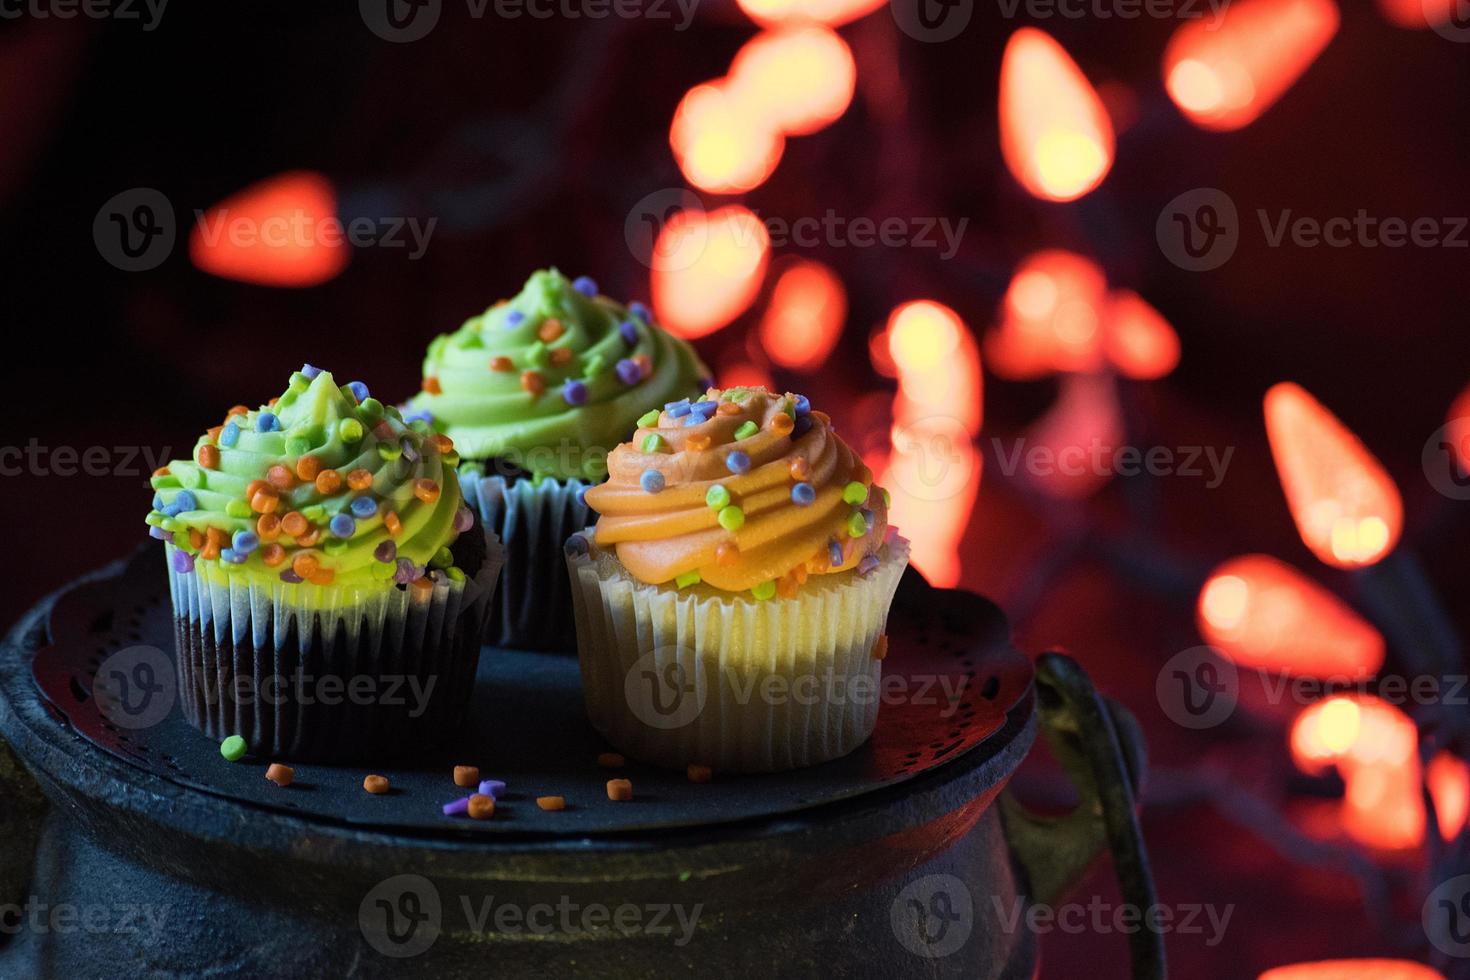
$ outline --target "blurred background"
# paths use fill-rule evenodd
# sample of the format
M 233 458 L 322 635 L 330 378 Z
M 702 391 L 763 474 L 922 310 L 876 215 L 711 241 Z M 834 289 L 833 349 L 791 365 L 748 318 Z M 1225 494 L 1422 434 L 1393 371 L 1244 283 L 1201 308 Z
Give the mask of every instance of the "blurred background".
M 261 0 L 246 15 L 163 4 L 0 0 L 0 242 L 6 351 L 0 473 L 13 582 L 0 596 L 6 623 L 50 591 L 141 542 L 149 472 L 235 402 L 262 402 L 305 360 L 401 401 L 418 389 L 423 348 L 548 265 L 595 277 L 607 295 L 650 301 L 664 326 L 693 340 L 722 384 L 759 382 L 804 392 L 828 410 L 895 494 L 894 516 L 932 582 L 982 591 L 1007 607 L 1023 650 L 1067 649 L 1141 718 L 1154 754 L 1144 818 L 1163 904 L 1231 909 L 1224 937 L 1178 930 L 1167 939 L 1177 977 L 1254 977 L 1273 967 L 1384 956 L 1456 974 L 1458 945 L 1420 921 L 1425 899 L 1464 870 L 1466 703 L 1396 701 L 1379 687 L 1386 676 L 1463 677 L 1459 638 L 1467 623 L 1466 407 L 1454 408 L 1470 377 L 1468 21 L 1455 0 L 891 0 L 416 0 L 367 0 L 333 10 Z M 1088 930 L 1044 936 L 1042 977 L 1122 975 L 1123 938 Z M 1031 799 L 1065 803 L 1057 774 L 1040 758 L 1018 780 Z M 1388 976 L 1381 964 L 1297 967 L 1272 978 Z M 1224 678 L 1233 682 L 1223 711 L 1192 711 Z M 1281 694 L 1280 676 L 1335 679 L 1306 693 Z M 1117 900 L 1104 867 L 1081 893 Z

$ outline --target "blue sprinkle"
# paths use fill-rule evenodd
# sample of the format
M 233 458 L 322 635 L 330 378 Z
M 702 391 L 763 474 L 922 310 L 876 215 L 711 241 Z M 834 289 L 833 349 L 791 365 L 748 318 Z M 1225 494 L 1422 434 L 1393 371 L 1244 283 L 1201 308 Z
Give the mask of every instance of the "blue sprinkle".
M 486 780 L 481 780 L 478 787 L 479 794 L 491 797 L 493 799 L 498 799 L 499 794 L 503 793 L 506 788 L 506 782 L 499 780 L 488 779 Z
M 181 511 L 176 502 L 175 503 L 165 505 L 159 509 L 162 514 L 167 517 L 176 517 Z
M 665 479 L 662 473 L 655 469 L 646 469 L 640 476 L 639 482 L 644 491 L 653 494 L 661 492 L 665 487 Z
M 248 558 L 248 554 L 240 552 L 232 548 L 225 548 L 221 550 L 220 556 L 221 560 L 233 564 L 244 564 Z
M 175 497 L 173 502 L 180 512 L 186 512 L 193 511 L 198 509 L 197 501 L 194 494 L 188 490 L 181 490 Z
M 868 531 L 871 531 L 875 520 L 873 511 L 864 507 L 860 512 L 865 522 L 866 527 Z
M 323 370 L 308 363 L 304 363 L 301 369 L 301 373 L 309 380 L 315 379 Z
M 152 502 L 152 508 L 155 510 L 162 510 L 165 505 L 161 493 L 155 492 Z
M 829 558 L 832 566 L 835 568 L 843 564 L 843 552 L 841 544 L 835 539 L 829 540 Z
M 165 540 L 171 540 L 171 532 L 166 531 L 160 527 L 154 526 L 149 526 L 149 532 L 150 536 L 156 539 Z
M 181 574 L 186 574 L 192 572 L 194 568 L 194 558 L 191 554 L 181 551 L 175 551 L 172 556 L 173 570 Z
M 646 324 L 652 322 L 651 314 L 646 305 L 635 300 L 628 305 L 628 309 L 630 313 L 639 318 Z
M 709 420 L 708 417 L 698 413 L 690 412 L 684 420 L 683 425 L 687 427 L 691 427 L 700 425 Z
M 687 398 L 679 401 L 667 403 L 664 408 L 672 417 L 679 418 L 683 417 L 691 413 L 692 409 L 691 404 Z
M 715 415 L 718 407 L 717 402 L 706 400 L 708 401 L 696 402 L 690 404 L 690 411 L 702 415 L 706 420 Z
M 374 500 L 367 496 L 360 496 L 351 501 L 349 508 L 354 516 L 366 519 L 375 515 L 377 510 L 377 506 Z
M 360 381 L 353 381 L 347 385 L 359 405 L 369 397 L 369 390 L 366 384 Z
M 240 434 L 239 427 L 235 423 L 231 422 L 223 427 L 218 440 L 220 446 L 226 448 L 234 448 L 237 442 Z
M 791 488 L 791 498 L 794 503 L 800 506 L 809 506 L 815 501 L 816 495 L 815 488 L 808 482 L 798 482 Z
M 794 399 L 794 405 L 797 416 L 809 414 L 811 408 L 809 400 L 805 395 L 797 394 Z
M 739 450 L 735 450 L 727 454 L 725 461 L 728 471 L 738 475 L 742 475 L 748 472 L 751 466 L 751 461 L 747 453 Z
M 622 359 L 617 362 L 616 371 L 619 377 L 625 384 L 632 385 L 637 384 L 642 378 L 642 372 L 637 362 L 630 359 Z
M 274 414 L 269 412 L 261 412 L 257 418 L 256 431 L 263 433 L 275 431 L 279 431 L 281 427 L 278 417 Z
M 624 320 L 619 327 L 619 332 L 622 339 L 630 346 L 636 345 L 639 339 L 637 329 L 635 323 L 631 320 Z
M 510 310 L 505 317 L 505 330 L 513 329 L 521 324 L 525 319 L 525 314 L 517 310 Z
M 794 440 L 800 439 L 811 431 L 813 424 L 810 414 L 801 415 L 799 414 L 795 420 L 791 437 Z
M 235 531 L 232 540 L 233 550 L 238 554 L 247 555 L 255 550 L 259 545 L 259 538 L 256 533 L 246 530 Z
M 562 393 L 564 400 L 570 405 L 581 405 L 587 402 L 588 392 L 586 384 L 579 380 L 570 380 L 565 383 Z
M 578 292 L 589 297 L 595 297 L 599 291 L 596 282 L 591 278 L 587 276 L 579 276 L 572 283 L 573 288 Z
M 336 537 L 345 539 L 351 537 L 356 529 L 356 522 L 350 515 L 340 513 L 333 516 L 329 522 L 329 530 Z
M 427 410 L 421 410 L 403 414 L 402 418 L 405 424 L 420 420 L 432 424 L 433 420 L 433 414 Z

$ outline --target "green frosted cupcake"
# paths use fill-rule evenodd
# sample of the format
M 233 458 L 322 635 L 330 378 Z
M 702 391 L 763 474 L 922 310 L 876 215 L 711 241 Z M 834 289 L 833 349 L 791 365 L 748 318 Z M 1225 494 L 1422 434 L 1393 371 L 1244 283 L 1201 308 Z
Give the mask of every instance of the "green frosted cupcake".
M 698 394 L 707 384 L 708 371 L 688 344 L 657 327 L 643 304 L 622 305 L 598 294 L 596 284 L 585 276 L 572 281 L 554 269 L 534 272 L 516 297 L 498 304 L 430 343 L 423 369 L 423 391 L 413 398 L 408 418 L 422 417 L 453 441 L 466 460 L 460 471 L 466 500 L 499 537 L 505 549 L 506 572 L 494 603 L 489 638 L 496 645 L 570 652 L 574 645 L 570 591 L 562 558 L 563 542 L 593 520 L 581 496 L 587 487 L 607 478 L 607 455 L 636 428 L 640 417 L 664 404 Z
M 276 757 L 337 761 L 382 755 L 445 734 L 460 720 L 469 700 L 490 598 L 500 563 L 499 547 L 461 500 L 453 441 L 377 402 L 360 381 L 339 387 L 330 373 L 307 366 L 293 374 L 286 392 L 257 410 L 238 406 L 197 441 L 191 460 L 174 460 L 152 477 L 155 494 L 147 522 L 165 543 L 175 618 L 180 686 L 186 717 L 212 738 L 241 735 L 253 752 Z

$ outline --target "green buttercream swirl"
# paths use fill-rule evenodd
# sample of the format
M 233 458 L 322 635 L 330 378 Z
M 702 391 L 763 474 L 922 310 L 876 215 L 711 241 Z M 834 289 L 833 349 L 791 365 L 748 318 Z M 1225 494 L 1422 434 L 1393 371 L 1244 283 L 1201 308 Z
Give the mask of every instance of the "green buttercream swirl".
M 367 396 L 360 404 L 349 387 L 339 387 L 328 371 L 309 379 L 302 371 L 293 373 L 287 390 L 272 404 L 248 411 L 233 410 L 224 427 L 236 426 L 238 435 L 223 431 L 200 436 L 191 460 L 173 460 L 151 480 L 157 496 L 146 522 L 171 533 L 174 546 L 195 556 L 195 570 L 211 578 L 244 576 L 277 583 L 299 553 L 306 549 L 333 573 L 332 585 L 351 586 L 392 581 L 398 559 L 410 559 L 416 567 L 444 568 L 450 576 L 447 548 L 456 538 L 455 518 L 461 504 L 456 451 L 441 452 L 425 422 L 406 424 L 397 410 Z M 252 510 L 246 492 L 253 481 L 264 480 L 275 465 L 285 466 L 293 475 L 290 488 L 279 491 L 278 518 L 297 511 L 322 532 L 317 543 L 303 550 L 287 532 L 273 541 L 285 547 L 285 561 L 268 567 L 262 555 L 270 540 L 261 540 L 242 564 L 219 558 L 204 559 L 190 541 L 189 530 L 221 529 L 230 548 L 237 532 L 257 532 L 261 514 Z M 332 493 L 320 493 L 315 482 L 295 478 L 298 460 L 306 454 L 316 458 L 322 470 L 333 469 L 342 477 Z M 331 519 L 341 513 L 353 518 L 352 533 L 343 538 L 330 529 Z M 440 490 L 436 499 L 427 502 L 414 491 L 418 480 L 432 480 Z M 373 474 L 370 487 L 351 489 L 347 474 L 360 469 Z M 171 515 L 164 513 L 185 490 L 193 497 L 194 508 Z M 395 545 L 394 563 L 378 561 L 374 550 L 390 539 Z M 350 508 L 362 496 L 375 505 L 370 516 L 358 516 Z M 200 465 L 204 446 L 218 450 L 217 468 Z M 257 431 L 264 413 L 275 415 L 280 426 L 276 431 Z M 389 512 L 396 514 L 401 528 L 393 535 L 384 520 Z
M 506 460 L 538 477 L 604 479 L 607 453 L 630 435 L 641 415 L 670 401 L 696 395 L 709 372 L 689 345 L 604 296 L 586 297 L 561 273 L 553 269 L 534 272 L 518 295 L 465 322 L 457 331 L 434 338 L 424 362 L 425 390 L 411 400 L 412 409 L 430 412 L 436 429 L 449 435 L 467 460 Z M 619 361 L 647 357 L 647 374 L 631 386 L 618 374 Z M 568 381 L 585 385 L 585 401 L 573 405 L 566 396 Z M 563 327 L 560 335 L 548 342 L 540 337 L 543 325 L 554 319 Z M 545 387 L 540 393 L 526 390 L 522 375 L 533 371 Z M 637 341 L 630 345 L 619 330 L 628 321 Z M 557 364 L 558 349 L 570 350 L 571 357 Z M 510 359 L 499 371 L 491 367 L 498 357 Z

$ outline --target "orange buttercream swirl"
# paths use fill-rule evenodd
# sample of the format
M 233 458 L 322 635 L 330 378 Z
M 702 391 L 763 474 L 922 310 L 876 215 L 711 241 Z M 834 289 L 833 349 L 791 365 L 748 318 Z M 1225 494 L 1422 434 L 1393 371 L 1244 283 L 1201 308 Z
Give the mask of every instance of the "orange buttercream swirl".
M 645 415 L 631 442 L 620 445 L 609 457 L 609 481 L 586 491 L 587 504 L 600 515 L 594 535 L 599 547 L 613 547 L 624 568 L 637 579 L 648 584 L 701 582 L 724 591 L 753 590 L 759 598 L 793 595 L 808 576 L 856 568 L 861 575 L 876 565 L 887 527 L 886 493 L 872 484 L 872 473 L 834 432 L 825 413 L 810 410 L 805 399 L 793 394 L 776 395 L 758 387 L 710 391 L 697 402 L 670 403 L 661 413 Z

